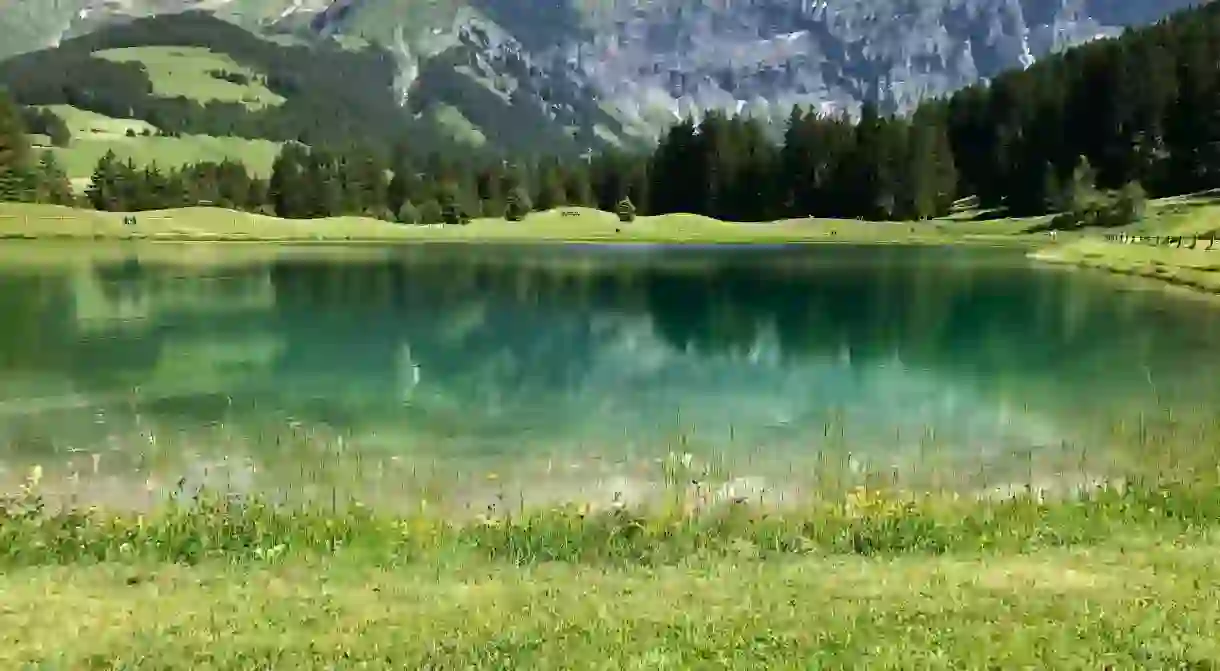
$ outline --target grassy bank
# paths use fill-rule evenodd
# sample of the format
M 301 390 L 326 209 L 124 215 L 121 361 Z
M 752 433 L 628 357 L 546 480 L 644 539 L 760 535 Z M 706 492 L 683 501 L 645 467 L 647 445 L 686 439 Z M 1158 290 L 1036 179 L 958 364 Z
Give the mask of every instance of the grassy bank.
M 1041 503 L 1031 496 L 1000 502 L 863 492 L 774 515 L 739 504 L 697 514 L 680 510 L 585 512 L 568 508 L 460 525 L 429 516 L 388 517 L 356 506 L 342 513 L 205 500 L 136 517 L 92 511 L 48 512 L 31 493 L 10 499 L 0 523 L 0 643 L 0 659 L 7 668 L 304 668 L 776 668 L 981 668 L 1203 668 L 1220 661 L 1220 566 L 1214 561 L 1220 492 L 1207 486 L 1131 486 L 1068 500 Z
M 1053 245 L 1031 253 L 1032 258 L 1047 262 L 1105 271 L 1120 275 L 1151 279 L 1170 285 L 1211 293 L 1220 292 L 1220 247 L 1207 252 L 1201 244 L 1195 249 L 1151 245 L 1146 243 L 1123 243 L 1105 241 L 1105 235 L 1123 233 L 1135 236 L 1184 236 L 1188 241 L 1194 236 L 1210 237 L 1219 229 L 1220 209 L 1215 194 L 1209 193 L 1158 200 L 1150 203 L 1148 213 L 1139 223 L 1123 228 L 1091 231 L 1073 238 L 1062 237 L 1063 244 Z
M 1106 271 L 1117 274 L 1152 279 L 1169 284 L 1212 293 L 1220 292 L 1220 252 L 1134 244 L 1127 244 L 1097 240 L 1082 240 L 1071 244 L 1040 250 L 1030 255 L 1038 260 Z
M 478 219 L 465 226 L 407 226 L 361 217 L 342 217 L 314 220 L 290 220 L 216 208 L 191 208 L 137 213 L 137 226 L 123 225 L 124 214 L 41 205 L 0 204 L 0 239 L 61 239 L 307 242 L 537 242 L 746 243 L 833 242 L 879 243 L 892 242 L 939 244 L 962 241 L 992 242 L 1020 240 L 1025 223 L 1018 221 L 978 222 L 939 221 L 902 223 L 876 223 L 851 220 L 804 219 L 762 224 L 743 224 L 724 222 L 700 216 L 679 214 L 640 218 L 625 225 L 612 214 L 585 208 L 567 208 L 532 214 L 522 222 L 513 223 L 500 219 Z

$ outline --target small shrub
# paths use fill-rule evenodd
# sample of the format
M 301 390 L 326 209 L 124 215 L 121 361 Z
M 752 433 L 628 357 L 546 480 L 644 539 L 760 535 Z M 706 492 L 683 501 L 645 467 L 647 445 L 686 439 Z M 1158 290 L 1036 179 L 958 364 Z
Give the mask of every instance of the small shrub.
M 467 223 L 469 220 L 462 208 L 458 205 L 456 201 L 449 201 L 442 206 L 442 213 L 441 218 L 443 223 L 447 225 L 461 225 Z
M 1147 198 L 1142 186 L 1132 181 L 1116 192 L 1104 192 L 1093 190 L 1078 192 L 1067 200 L 1071 208 L 1055 216 L 1047 225 L 1048 229 L 1067 230 L 1094 226 L 1105 227 L 1119 227 L 1136 223 L 1142 219 L 1146 212 Z
M 628 223 L 634 221 L 636 214 L 636 208 L 629 198 L 625 197 L 619 201 L 616 207 L 618 217 L 621 222 Z
M 418 220 L 420 224 L 427 225 L 439 224 L 443 222 L 443 211 L 441 205 L 434 199 L 429 199 L 420 205 Z
M 37 488 L 42 471 L 36 469 L 14 496 L 0 496 L 0 566 L 64 564 L 74 562 L 157 560 L 190 563 L 211 559 L 262 561 L 286 555 L 325 556 L 348 550 L 399 562 L 432 555 L 470 552 L 520 565 L 554 561 L 646 565 L 677 564 L 693 557 L 806 555 L 812 552 L 857 555 L 941 554 L 946 552 L 1015 551 L 1099 542 L 1125 532 L 1171 539 L 1190 530 L 1215 529 L 1220 515 L 1220 491 L 1209 485 L 1137 483 L 1045 501 L 1034 493 L 993 502 L 859 488 L 776 514 L 743 502 L 692 512 L 680 503 L 654 510 L 613 509 L 596 511 L 570 506 L 462 523 L 418 514 L 405 518 L 377 513 L 352 501 L 339 512 L 333 506 L 278 506 L 256 498 L 201 494 L 177 497 L 166 505 L 139 515 L 46 505 Z M 690 469 L 684 461 L 674 468 Z
M 420 223 L 421 215 L 419 208 L 409 201 L 405 201 L 399 209 L 396 218 L 399 223 L 410 225 L 416 225 Z
M 1137 182 L 1133 181 L 1124 185 L 1119 191 L 1111 209 L 1111 216 L 1114 221 L 1112 225 L 1119 226 L 1135 223 L 1143 219 L 1147 209 L 1147 195 L 1142 186 Z
M 522 188 L 515 188 L 508 194 L 505 211 L 505 218 L 510 221 L 517 222 L 522 221 L 532 208 L 532 204 L 528 195 Z

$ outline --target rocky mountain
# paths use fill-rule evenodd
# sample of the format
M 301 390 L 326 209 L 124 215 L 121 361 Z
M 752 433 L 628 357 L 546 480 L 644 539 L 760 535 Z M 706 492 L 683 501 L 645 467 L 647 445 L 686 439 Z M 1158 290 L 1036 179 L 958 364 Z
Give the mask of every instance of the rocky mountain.
M 1151 23 L 1195 0 L 728 0 L 301 0 L 9 0 L 0 6 L 0 32 L 9 37 L 0 48 L 10 53 L 53 46 L 64 39 L 128 17 L 195 9 L 210 12 L 260 33 L 333 38 L 349 44 L 374 43 L 392 51 L 398 68 L 394 94 L 402 104 L 452 107 L 479 129 L 489 129 L 511 118 L 552 125 L 590 145 L 651 138 L 676 117 L 715 108 L 782 119 L 795 103 L 851 111 L 870 98 L 893 110 L 907 110 L 922 97 L 947 92 L 1010 68 L 1026 66 L 1047 53 L 1102 36 L 1116 35 L 1126 26 Z

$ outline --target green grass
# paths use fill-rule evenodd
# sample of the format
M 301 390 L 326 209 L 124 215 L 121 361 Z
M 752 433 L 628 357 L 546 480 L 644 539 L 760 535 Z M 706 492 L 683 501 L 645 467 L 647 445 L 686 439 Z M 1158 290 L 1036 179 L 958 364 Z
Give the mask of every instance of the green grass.
M 1213 293 L 1220 292 L 1220 252 L 1110 242 L 1102 240 L 1084 240 L 1067 245 L 1041 250 L 1033 254 L 1034 258 L 1054 263 L 1067 264 L 1119 274 L 1151 279 L 1170 284 Z
M 559 509 L 483 522 L 457 523 L 421 514 L 397 518 L 350 506 L 346 513 L 200 500 L 191 508 L 166 508 L 140 516 L 76 510 L 40 511 L 35 488 L 10 499 L 0 520 L 0 659 L 6 668 L 329 668 L 985 668 L 1207 668 L 1220 661 L 1220 565 L 1215 559 L 1220 493 L 1215 488 L 1168 485 L 1105 490 L 1077 499 L 1040 503 L 1030 496 L 996 503 L 863 492 L 776 515 L 738 504 L 699 514 L 672 510 L 590 512 Z
M 1147 214 L 1139 223 L 1124 228 L 1099 230 L 1063 237 L 1063 243 L 1050 246 L 1032 253 L 1033 258 L 1044 261 L 1106 271 L 1117 274 L 1144 278 L 1210 293 L 1220 292 L 1220 247 L 1206 252 L 1204 243 L 1193 249 L 1136 243 L 1130 244 L 1107 241 L 1103 236 L 1122 232 L 1143 236 L 1184 236 L 1188 245 L 1192 236 L 1209 236 L 1220 229 L 1220 205 L 1211 193 L 1152 201 Z
M 344 241 L 350 239 L 386 241 L 412 239 L 412 228 L 375 220 L 351 217 L 320 220 L 289 220 L 217 208 L 191 208 L 136 213 L 138 224 L 134 229 L 123 224 L 124 214 L 55 206 L 0 203 L 0 237 L 38 239 L 107 239 L 222 240 L 257 240 L 305 242 L 316 240 Z
M 154 165 L 164 168 L 176 168 L 205 161 L 218 162 L 228 159 L 244 162 L 253 174 L 260 177 L 269 177 L 272 165 L 279 151 L 279 144 L 271 141 L 240 138 L 186 135 L 179 137 L 102 138 L 85 137 L 73 140 L 69 147 L 52 149 L 70 178 L 87 180 L 92 174 L 99 159 L 108 151 L 113 151 L 120 161 L 132 160 L 139 168 Z
M 157 131 L 156 126 L 143 120 L 131 119 L 118 119 L 68 105 L 45 105 L 38 108 L 54 113 L 64 121 L 74 138 L 115 139 L 126 138 L 126 134 L 129 130 L 137 134 Z
M 116 62 L 141 64 L 149 76 L 155 95 L 166 98 L 183 97 L 205 103 L 212 101 L 241 103 L 251 110 L 283 104 L 284 99 L 261 83 L 261 74 L 239 64 L 227 55 L 215 53 L 203 47 L 173 46 L 146 46 L 112 49 L 95 52 L 94 57 Z M 210 73 L 215 70 L 246 75 L 253 80 L 246 84 L 238 84 L 216 77 Z
M 204 161 L 218 162 L 228 159 L 242 161 L 253 174 L 267 178 L 281 146 L 275 142 L 232 137 L 217 137 L 193 135 L 179 137 L 143 136 L 144 131 L 155 133 L 158 129 L 144 120 L 118 119 L 65 105 L 44 106 L 63 119 L 71 131 L 72 139 L 69 146 L 51 149 L 78 191 L 83 191 L 99 159 L 108 151 L 114 151 L 120 161 L 132 160 L 139 168 L 154 164 L 166 168 L 175 168 Z M 137 135 L 132 137 L 127 136 L 128 129 Z
M 558 564 L 524 569 L 489 563 L 388 568 L 343 562 L 134 567 L 108 565 L 17 570 L 0 575 L 0 658 L 10 668 L 170 668 L 228 669 L 423 668 L 443 669 L 942 668 L 1208 668 L 1220 658 L 1217 633 L 1220 574 L 1214 559 L 1217 546 L 1113 547 L 1027 556 L 876 560 L 807 558 L 787 562 L 719 561 L 678 569 L 614 569 Z
M 736 224 L 694 215 L 678 214 L 638 218 L 633 223 L 620 223 L 615 215 L 585 208 L 566 208 L 531 214 L 522 222 L 508 222 L 502 219 L 479 219 L 466 226 L 408 226 L 360 217 L 339 217 L 315 220 L 289 220 L 215 208 L 189 208 L 138 213 L 139 225 L 133 229 L 122 224 L 123 214 L 41 205 L 1 204 L 0 209 L 0 238 L 68 238 L 200 240 L 471 242 L 520 242 L 755 243 L 825 242 L 940 244 L 954 242 L 1021 242 L 1029 238 L 1019 234 L 1025 225 L 1020 222 L 953 223 L 931 222 L 878 224 L 851 220 L 794 220 L 765 224 Z

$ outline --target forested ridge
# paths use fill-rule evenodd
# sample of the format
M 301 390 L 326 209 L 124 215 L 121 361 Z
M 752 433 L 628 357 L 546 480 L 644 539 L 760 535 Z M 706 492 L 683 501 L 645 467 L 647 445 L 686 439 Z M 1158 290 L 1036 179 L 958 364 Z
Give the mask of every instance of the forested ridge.
M 644 214 L 688 212 L 741 221 L 810 216 L 911 219 L 941 216 L 962 196 L 975 195 L 983 208 L 1000 208 L 1015 216 L 1070 210 L 1062 225 L 1129 221 L 1143 193 L 1164 196 L 1220 187 L 1220 6 L 1213 3 L 1177 14 L 1156 25 L 1086 45 L 923 105 L 909 117 L 882 115 L 870 104 L 854 119 L 794 110 L 778 144 L 774 132 L 756 121 L 713 114 L 675 124 L 650 153 L 607 152 L 581 158 L 539 152 L 504 156 L 458 147 L 428 147 L 396 133 L 390 110 L 385 118 L 345 118 L 342 123 L 361 132 L 289 132 L 295 123 L 320 129 L 344 115 L 342 101 L 310 102 L 343 96 L 325 92 L 300 96 L 288 124 L 273 131 L 245 126 L 246 136 L 327 141 L 286 144 L 269 181 L 257 180 L 238 164 L 209 164 L 166 172 L 123 164 L 110 155 L 101 160 L 86 200 L 95 208 L 127 210 L 208 202 L 298 218 L 359 213 L 411 222 L 503 215 L 508 207 L 544 209 L 560 205 L 587 205 L 609 210 L 626 197 Z M 0 119 L 0 197 L 25 200 L 63 195 L 54 165 L 31 154 L 21 141 L 24 124 L 35 117 L 4 103 Z M 0 73 L 19 68 L 31 78 L 11 91 L 19 103 L 68 102 L 121 117 L 122 95 L 107 103 L 67 98 L 72 84 L 19 59 L 0 65 Z M 216 124 L 205 110 L 188 122 L 165 106 L 154 121 L 164 129 L 199 131 L 199 124 Z M 137 90 L 136 76 L 130 75 L 114 91 Z M 387 65 L 373 74 L 390 77 Z

